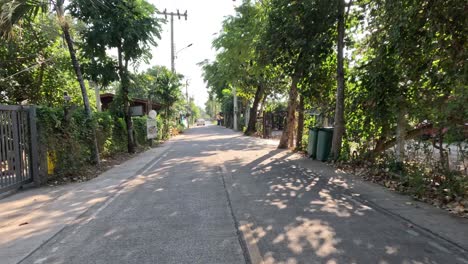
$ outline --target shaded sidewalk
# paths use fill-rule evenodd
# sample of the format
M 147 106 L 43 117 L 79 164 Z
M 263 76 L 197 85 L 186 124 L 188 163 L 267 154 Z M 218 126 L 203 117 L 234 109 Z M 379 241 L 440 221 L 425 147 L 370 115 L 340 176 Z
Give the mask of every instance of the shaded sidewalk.
M 167 142 L 160 147 L 151 149 L 103 173 L 98 177 L 86 182 L 69 184 L 61 186 L 36 188 L 22 191 L 0 200 L 0 264 L 18 263 L 41 245 L 46 242 L 66 226 L 80 220 L 79 217 L 93 207 L 102 206 L 105 202 L 122 188 L 132 183 L 132 179 L 137 176 L 143 171 L 152 167 L 153 162 L 166 152 L 170 147 L 171 142 Z
M 333 182 L 341 184 L 347 184 L 349 189 L 349 194 L 358 202 L 371 207 L 382 212 L 390 217 L 396 218 L 408 222 L 408 227 L 420 229 L 446 241 L 468 252 L 468 219 L 454 215 L 442 209 L 437 208 L 429 204 L 417 201 L 407 195 L 394 192 L 380 185 L 371 182 L 365 181 L 358 176 L 346 173 L 327 164 L 322 162 L 303 158 L 294 161 L 300 166 L 313 171 L 315 173 L 323 175 Z
M 468 263 L 468 220 L 451 214 L 446 211 L 421 202 L 414 201 L 411 197 L 393 192 L 379 185 L 365 181 L 353 175 L 346 174 L 327 164 L 302 157 L 289 151 L 276 149 L 276 145 L 266 144 L 266 140 L 244 137 L 239 133 L 232 132 L 238 136 L 232 139 L 232 145 L 246 147 L 236 149 L 224 148 L 222 160 L 225 173 L 225 177 L 238 221 L 251 255 L 257 255 L 257 263 Z M 263 145 L 261 149 L 251 147 Z

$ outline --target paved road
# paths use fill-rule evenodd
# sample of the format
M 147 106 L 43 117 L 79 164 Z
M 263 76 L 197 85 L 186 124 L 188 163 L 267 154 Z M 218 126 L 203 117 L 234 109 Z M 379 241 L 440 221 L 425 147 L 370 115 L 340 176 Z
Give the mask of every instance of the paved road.
M 466 255 L 452 244 L 414 228 L 403 220 L 394 217 L 355 198 L 346 182 L 331 175 L 319 174 L 296 164 L 288 152 L 275 150 L 275 146 L 266 141 L 243 137 L 227 129 L 213 126 L 192 129 L 173 141 L 166 153 L 145 172 L 135 177 L 116 194 L 104 203 L 88 211 L 75 222 L 47 241 L 21 263 L 201 263 L 330 263 L 468 263 Z

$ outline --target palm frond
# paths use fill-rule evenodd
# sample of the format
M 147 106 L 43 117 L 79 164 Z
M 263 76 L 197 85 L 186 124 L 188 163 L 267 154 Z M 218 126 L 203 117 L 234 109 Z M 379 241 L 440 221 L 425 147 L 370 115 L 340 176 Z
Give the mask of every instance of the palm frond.
M 0 0 L 0 37 L 6 38 L 10 38 L 13 32 L 14 26 L 18 24 L 21 20 L 26 19 L 32 19 L 36 16 L 41 12 L 47 12 L 49 4 L 49 1 L 45 0 Z

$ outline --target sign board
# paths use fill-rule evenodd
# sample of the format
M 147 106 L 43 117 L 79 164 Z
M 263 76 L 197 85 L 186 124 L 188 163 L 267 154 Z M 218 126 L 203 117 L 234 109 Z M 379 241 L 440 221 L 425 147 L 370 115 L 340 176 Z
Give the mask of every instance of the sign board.
M 157 137 L 157 122 L 156 118 L 157 114 L 156 111 L 152 110 L 151 110 L 148 115 L 147 122 L 147 138 L 149 139 L 153 139 Z
M 130 110 L 131 116 L 143 116 L 143 106 L 133 106 L 129 108 L 131 109 Z

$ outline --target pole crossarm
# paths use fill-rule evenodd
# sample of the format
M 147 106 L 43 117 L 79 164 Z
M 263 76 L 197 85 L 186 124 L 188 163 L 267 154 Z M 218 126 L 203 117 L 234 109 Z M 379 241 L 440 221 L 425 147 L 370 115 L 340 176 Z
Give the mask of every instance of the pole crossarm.
M 177 8 L 177 12 L 167 12 L 167 8 L 166 10 L 165 8 L 163 12 L 158 12 L 158 14 L 164 15 L 167 20 L 167 16 L 172 16 L 170 17 L 177 16 L 180 20 L 181 18 L 181 16 L 185 18 L 186 21 L 188 16 L 187 11 L 187 9 L 184 13 L 180 13 L 180 12 Z

